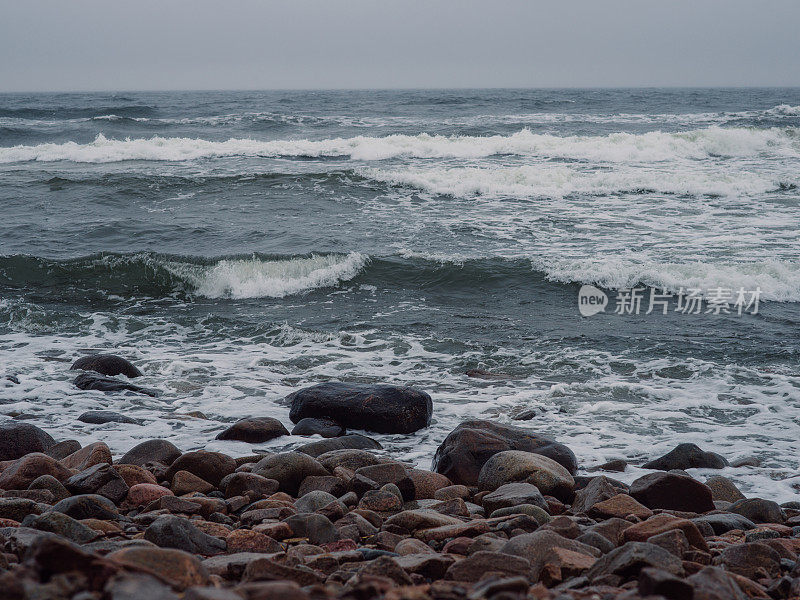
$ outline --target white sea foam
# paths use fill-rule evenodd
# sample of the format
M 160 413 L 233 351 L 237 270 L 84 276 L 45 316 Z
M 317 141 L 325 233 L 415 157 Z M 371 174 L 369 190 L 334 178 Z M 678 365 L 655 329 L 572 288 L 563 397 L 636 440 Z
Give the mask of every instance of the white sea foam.
M 678 159 L 702 159 L 710 157 L 783 156 L 800 157 L 800 140 L 794 128 L 751 129 L 709 127 L 680 133 L 651 132 L 642 134 L 616 133 L 605 136 L 560 136 L 533 133 L 526 129 L 507 136 L 481 136 L 393 135 L 382 137 L 363 136 L 317 140 L 283 140 L 265 141 L 232 138 L 224 142 L 187 138 L 108 139 L 101 134 L 89 145 L 70 142 L 59 144 L 22 145 L 0 149 L 0 163 L 31 161 L 67 161 L 89 163 L 103 163 L 130 160 L 183 161 L 205 158 L 240 156 L 265 157 L 311 157 L 334 156 L 369 161 L 400 157 L 425 158 L 479 158 L 497 155 L 512 155 L 578 159 L 608 162 L 660 161 Z
M 522 198 L 543 196 L 560 197 L 570 194 L 638 193 L 644 191 L 701 196 L 751 195 L 774 191 L 782 185 L 798 185 L 800 177 L 787 174 L 779 182 L 763 171 L 749 172 L 739 169 L 732 170 L 694 169 L 689 166 L 670 169 L 662 165 L 629 167 L 619 167 L 612 170 L 587 169 L 583 166 L 537 164 L 514 167 L 504 166 L 387 169 L 365 168 L 359 170 L 360 175 L 394 185 L 410 186 L 435 194 L 466 198 L 477 195 L 488 196 L 506 196 Z
M 346 255 L 313 255 L 307 258 L 292 258 L 283 260 L 241 259 L 221 260 L 210 266 L 200 266 L 186 263 L 168 262 L 164 265 L 171 273 L 187 281 L 198 295 L 210 298 L 233 298 L 237 299 L 265 297 L 279 298 L 304 292 L 317 288 L 328 287 L 353 278 L 361 271 L 369 258 L 357 252 Z
M 612 289 L 623 289 L 643 284 L 676 293 L 681 289 L 685 292 L 691 289 L 700 290 L 701 295 L 708 295 L 709 291 L 718 288 L 731 289 L 735 298 L 737 290 L 755 291 L 760 288 L 762 300 L 799 302 L 800 298 L 800 262 L 771 260 L 737 264 L 717 264 L 705 262 L 663 263 L 652 261 L 640 262 L 618 258 L 588 258 L 577 260 L 531 258 L 534 269 L 543 271 L 553 281 L 591 283 Z

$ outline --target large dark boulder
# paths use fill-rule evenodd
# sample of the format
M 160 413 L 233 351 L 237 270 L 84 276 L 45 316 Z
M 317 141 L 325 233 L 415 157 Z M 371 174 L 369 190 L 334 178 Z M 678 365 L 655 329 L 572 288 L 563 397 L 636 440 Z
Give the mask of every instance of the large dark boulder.
M 331 382 L 308 387 L 289 395 L 286 400 L 291 403 L 290 418 L 294 424 L 305 418 L 330 417 L 346 428 L 372 431 L 382 433 L 411 433 L 428 426 L 432 415 L 432 400 L 428 394 L 410 387 L 397 386 Z
M 477 484 L 480 471 L 489 458 L 498 453 L 510 450 L 518 450 L 543 455 L 562 465 L 571 475 L 577 472 L 577 461 L 573 452 L 566 446 L 545 435 L 529 429 L 482 420 L 469 420 L 460 424 L 449 434 L 438 448 L 434 457 L 432 469 L 447 476 L 453 483 L 473 486 Z
M 116 392 L 129 391 L 155 397 L 159 395 L 158 391 L 133 384 L 129 382 L 91 372 L 83 372 L 77 376 L 73 382 L 75 386 L 82 390 L 94 390 L 106 392 Z
M 728 462 L 725 458 L 718 454 L 711 452 L 704 451 L 696 445 L 692 443 L 682 443 L 677 446 L 670 452 L 658 458 L 643 464 L 642 468 L 668 471 L 676 469 L 701 468 L 706 468 L 721 469 L 728 466 Z
M 33 452 L 44 452 L 54 446 L 56 442 L 49 434 L 34 425 L 28 423 L 12 421 L 0 423 L 0 461 L 14 460 Z
M 630 487 L 630 495 L 639 502 L 651 509 L 663 509 L 701 513 L 707 512 L 715 509 L 710 488 L 702 483 L 690 477 L 674 473 L 662 472 L 656 472 L 644 476 L 634 481 Z
M 289 432 L 283 424 L 277 419 L 270 417 L 249 417 L 238 421 L 217 435 L 215 439 L 222 440 L 230 440 L 241 441 L 251 443 L 262 443 L 281 436 L 289 435 Z
M 78 417 L 78 421 L 90 424 L 103 424 L 112 423 L 135 424 L 140 425 L 141 421 L 113 411 L 101 410 L 97 410 L 95 411 L 88 411 L 83 413 Z
M 142 375 L 140 370 L 124 358 L 110 354 L 96 354 L 83 357 L 75 361 L 71 367 L 71 370 L 79 370 L 94 371 L 103 375 L 111 376 L 124 375 L 130 378 L 134 378 Z

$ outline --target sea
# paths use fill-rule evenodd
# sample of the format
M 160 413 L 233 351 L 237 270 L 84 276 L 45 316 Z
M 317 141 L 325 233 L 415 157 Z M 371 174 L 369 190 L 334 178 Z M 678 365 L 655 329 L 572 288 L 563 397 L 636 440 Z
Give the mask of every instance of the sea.
M 552 435 L 573 449 L 584 473 L 614 458 L 631 464 L 613 477 L 629 482 L 646 472 L 639 465 L 685 441 L 749 464 L 717 471 L 691 469 L 693 476 L 729 475 L 746 494 L 784 501 L 797 499 L 800 470 L 800 89 L 595 89 L 461 90 L 0 94 L 0 419 L 22 419 L 42 427 L 58 439 L 104 440 L 118 455 L 144 439 L 167 438 L 184 450 L 203 448 L 239 455 L 290 448 L 310 440 L 290 435 L 259 445 L 213 440 L 217 433 L 242 416 L 273 416 L 290 426 L 285 395 L 306 386 L 328 381 L 406 384 L 430 393 L 434 408 L 430 427 L 409 435 L 374 435 L 395 458 L 429 469 L 435 449 L 457 424 L 471 418 L 514 424 Z M 135 382 L 160 391 L 158 396 L 78 390 L 70 366 L 75 359 L 99 351 L 126 356 L 146 374 Z M 76 419 L 87 410 L 112 410 L 140 420 L 140 424 L 85 424 Z

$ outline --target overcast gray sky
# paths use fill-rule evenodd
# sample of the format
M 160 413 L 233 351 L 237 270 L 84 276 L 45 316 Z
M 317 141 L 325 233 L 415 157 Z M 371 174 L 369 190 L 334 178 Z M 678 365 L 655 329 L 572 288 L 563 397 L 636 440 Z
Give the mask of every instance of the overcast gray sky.
M 213 2 L 206 0 L 0 0 L 0 91 L 323 88 L 630 86 L 800 85 L 800 0 L 482 0 L 284 0 L 230 0 Z

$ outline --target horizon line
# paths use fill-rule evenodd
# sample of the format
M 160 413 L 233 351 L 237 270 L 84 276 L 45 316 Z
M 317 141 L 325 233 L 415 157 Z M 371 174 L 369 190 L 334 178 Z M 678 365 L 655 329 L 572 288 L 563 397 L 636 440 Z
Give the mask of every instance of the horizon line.
M 162 88 L 76 89 L 28 90 L 0 90 L 0 94 L 66 94 L 101 93 L 210 93 L 231 92 L 235 93 L 258 92 L 381 92 L 388 91 L 397 92 L 428 91 L 531 91 L 580 90 L 737 90 L 782 89 L 791 90 L 800 89 L 800 84 L 792 85 L 620 85 L 598 86 L 504 86 L 479 87 L 473 86 L 438 87 L 357 87 L 326 88 L 322 87 L 270 88 Z

